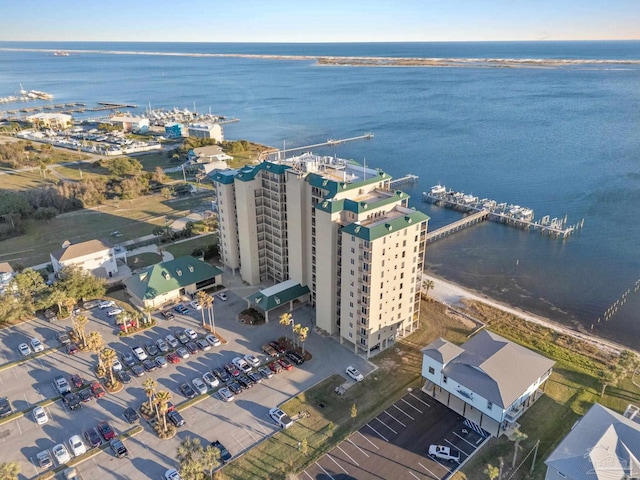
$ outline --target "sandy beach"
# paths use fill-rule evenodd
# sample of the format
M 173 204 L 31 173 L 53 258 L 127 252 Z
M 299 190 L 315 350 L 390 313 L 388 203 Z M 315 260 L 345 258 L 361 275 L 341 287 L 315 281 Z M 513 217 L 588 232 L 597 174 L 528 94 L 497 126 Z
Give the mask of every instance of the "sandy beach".
M 605 351 L 619 354 L 619 352 L 628 348 L 618 344 L 600 338 L 595 336 L 585 334 L 566 327 L 559 324 L 550 319 L 533 314 L 495 300 L 451 282 L 438 277 L 423 273 L 423 280 L 432 280 L 434 284 L 434 288 L 430 289 L 428 293 L 430 297 L 443 304 L 454 307 L 465 308 L 464 300 L 481 302 L 492 307 L 511 314 L 528 322 L 532 322 L 547 327 L 556 331 L 582 340 L 590 343 Z

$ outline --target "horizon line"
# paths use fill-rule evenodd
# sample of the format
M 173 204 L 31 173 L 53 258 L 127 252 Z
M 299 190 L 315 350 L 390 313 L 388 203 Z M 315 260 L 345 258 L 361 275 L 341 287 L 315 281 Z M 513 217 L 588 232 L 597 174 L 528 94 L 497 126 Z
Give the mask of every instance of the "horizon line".
M 257 41 L 200 41 L 202 42 L 175 40 L 170 41 L 156 40 L 128 40 L 124 41 L 110 40 L 4 40 L 0 39 L 0 42 L 7 43 L 75 43 L 79 42 L 86 43 L 143 43 L 147 44 L 166 43 L 205 44 L 316 44 L 401 44 L 412 43 L 416 44 L 423 43 L 532 43 L 555 42 L 635 42 L 640 41 L 640 38 L 632 39 L 564 39 L 510 40 L 419 40 L 367 41 L 271 41 L 267 42 Z

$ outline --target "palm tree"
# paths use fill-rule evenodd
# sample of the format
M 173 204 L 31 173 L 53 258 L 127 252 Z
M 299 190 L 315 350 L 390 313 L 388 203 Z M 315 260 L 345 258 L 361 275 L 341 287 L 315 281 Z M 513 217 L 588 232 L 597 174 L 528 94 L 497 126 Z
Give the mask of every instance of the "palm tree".
M 305 352 L 304 343 L 307 339 L 309 330 L 309 327 L 302 327 L 298 325 L 300 327 L 297 332 L 298 336 L 298 339 L 302 345 L 302 349 L 303 355 Z
M 212 333 L 215 335 L 215 329 L 214 308 L 214 298 L 208 294 L 207 299 L 205 306 L 207 308 L 208 316 Z
M 151 324 L 152 319 L 151 318 L 151 314 L 155 309 L 152 307 L 147 305 L 147 306 L 144 307 L 143 312 L 145 313 L 146 317 L 146 324 Z
M 73 309 L 77 303 L 76 299 L 70 296 L 65 296 L 67 297 L 63 300 L 62 304 L 65 308 L 67 310 L 68 316 L 71 316 Z
M 423 281 L 423 287 L 425 291 L 425 295 L 428 299 L 429 290 L 433 289 L 435 286 L 434 281 L 429 279 Z
M 515 443 L 514 451 L 514 455 L 512 463 L 512 469 L 514 469 L 516 464 L 517 456 L 518 451 L 520 442 L 526 440 L 528 437 L 528 435 L 516 429 L 513 433 L 512 436 Z
M 67 297 L 66 293 L 62 290 L 58 288 L 53 288 L 50 293 L 49 298 L 49 302 L 57 304 L 59 314 L 62 318 L 62 305 Z
M 122 325 L 124 330 L 125 334 L 128 334 L 129 322 L 129 313 L 125 311 L 123 311 L 116 316 L 116 324 L 121 325 Z
M 488 476 L 490 480 L 495 480 L 498 478 L 499 474 L 499 468 L 490 464 L 487 464 L 487 467 L 484 472 Z
M 168 408 L 168 404 L 172 398 L 170 392 L 166 391 L 158 391 L 156 394 L 156 403 L 158 407 L 158 416 L 162 418 L 163 422 L 164 430 L 167 430 L 166 416 Z M 160 418 L 157 419 L 160 420 Z
M 200 308 L 202 317 L 202 323 L 203 329 L 206 325 L 205 320 L 205 309 L 207 305 L 208 301 L 210 297 L 207 293 L 201 290 L 196 293 L 196 297 L 197 303 Z
M 4 480 L 18 480 L 18 476 L 20 473 L 20 465 L 16 462 L 6 462 L 0 464 L 0 477 Z
M 98 358 L 98 365 L 99 371 L 104 372 L 104 366 L 102 356 L 99 354 L 105 349 L 105 342 L 102 336 L 99 332 L 91 331 L 87 339 L 86 345 L 90 352 L 96 354 Z
M 109 348 L 105 348 L 101 353 L 102 359 L 103 364 L 109 375 L 109 380 L 112 387 L 116 384 L 115 379 L 113 371 L 113 366 L 117 357 L 116 353 L 113 349 Z
M 87 341 L 85 333 L 86 324 L 88 323 L 88 318 L 83 315 L 79 315 L 73 319 L 73 328 L 77 336 L 85 347 L 87 345 Z M 96 331 L 91 333 L 97 333 Z
M 203 451 L 201 460 L 204 471 L 208 474 L 207 478 L 211 478 L 215 469 L 220 465 L 220 452 L 219 448 L 208 445 Z
M 292 329 L 292 334 L 294 334 L 294 329 L 295 327 L 293 318 L 291 314 L 287 312 L 285 312 L 280 316 L 279 323 L 284 326 L 286 326 L 291 325 Z
M 152 412 L 153 410 L 153 400 L 155 396 L 157 385 L 157 381 L 152 378 L 147 378 L 143 383 L 143 387 L 147 396 L 149 399 L 149 411 Z

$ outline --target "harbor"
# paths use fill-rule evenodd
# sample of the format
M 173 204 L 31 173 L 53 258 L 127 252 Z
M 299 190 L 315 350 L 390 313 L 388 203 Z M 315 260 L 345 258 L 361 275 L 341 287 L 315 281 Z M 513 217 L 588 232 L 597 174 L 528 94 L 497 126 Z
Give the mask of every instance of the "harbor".
M 487 220 L 501 223 L 528 231 L 535 231 L 542 234 L 564 239 L 581 229 L 584 223 L 584 219 L 574 225 L 567 224 L 567 216 L 560 218 L 552 218 L 548 215 L 543 216 L 540 220 L 535 220 L 533 209 L 517 205 L 497 202 L 496 200 L 474 196 L 463 192 L 449 190 L 443 185 L 438 184 L 432 187 L 429 192 L 423 192 L 423 201 L 465 213 L 471 214 L 458 221 L 431 232 L 427 236 L 427 243 L 430 243 L 482 221 Z

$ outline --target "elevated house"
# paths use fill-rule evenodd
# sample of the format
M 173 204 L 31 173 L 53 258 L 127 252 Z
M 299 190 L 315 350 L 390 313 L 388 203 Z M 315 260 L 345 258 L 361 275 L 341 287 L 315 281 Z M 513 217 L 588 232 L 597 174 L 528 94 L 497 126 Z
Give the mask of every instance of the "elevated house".
M 213 123 L 195 123 L 190 125 L 189 125 L 187 130 L 189 137 L 204 138 L 210 138 L 214 139 L 218 142 L 224 141 L 224 137 L 223 128 L 221 124 Z
M 590 409 L 573 427 L 545 462 L 547 469 L 545 480 L 581 480 L 585 479 L 602 480 L 640 480 L 640 424 L 603 406 L 596 403 Z
M 543 385 L 552 373 L 553 361 L 484 329 L 460 347 L 440 338 L 422 349 L 423 356 L 422 375 L 426 382 L 423 390 L 470 421 L 474 427 L 479 427 L 490 434 L 497 437 L 515 426 L 518 419 L 526 410 L 542 393 Z
M 222 283 L 222 271 L 206 262 L 190 256 L 184 256 L 148 267 L 124 281 L 126 289 L 133 303 L 143 308 L 148 307 L 156 308 L 170 302 L 179 300 L 184 295 L 194 296 L 200 290 L 207 289 Z
M 99 277 L 106 278 L 111 278 L 116 276 L 118 272 L 118 268 L 117 259 L 121 259 L 126 261 L 126 250 L 118 251 L 109 244 L 102 240 L 92 240 L 72 245 L 69 241 L 63 243 L 62 248 L 51 253 L 50 257 L 53 269 L 56 274 L 65 266 L 76 266 Z

